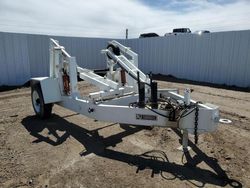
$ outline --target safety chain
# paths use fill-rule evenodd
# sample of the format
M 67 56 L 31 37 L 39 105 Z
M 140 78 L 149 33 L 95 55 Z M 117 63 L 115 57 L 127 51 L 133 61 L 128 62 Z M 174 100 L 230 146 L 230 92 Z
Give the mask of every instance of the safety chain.
M 198 128 L 198 120 L 199 110 L 198 103 L 195 110 L 195 119 L 194 134 L 195 144 L 199 143 L 198 142 L 198 136 L 197 132 Z

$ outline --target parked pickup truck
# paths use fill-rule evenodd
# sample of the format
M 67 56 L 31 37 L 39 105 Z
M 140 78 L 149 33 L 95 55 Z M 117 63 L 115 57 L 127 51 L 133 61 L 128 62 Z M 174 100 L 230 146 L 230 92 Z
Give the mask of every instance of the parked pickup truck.
M 187 34 L 191 33 L 191 30 L 188 28 L 177 28 L 173 29 L 173 32 L 171 33 L 167 33 L 163 36 L 175 35 L 182 34 Z

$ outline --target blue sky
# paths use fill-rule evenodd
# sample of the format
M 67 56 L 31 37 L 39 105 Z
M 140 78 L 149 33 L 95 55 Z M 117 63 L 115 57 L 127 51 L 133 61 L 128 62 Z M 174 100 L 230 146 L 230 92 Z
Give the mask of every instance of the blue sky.
M 58 35 L 74 36 L 93 37 L 124 38 L 125 34 L 125 29 L 129 28 L 129 37 L 133 38 L 138 37 L 140 33 L 149 32 L 155 32 L 161 35 L 172 31 L 173 28 L 182 27 L 189 27 L 193 32 L 197 30 L 209 30 L 213 32 L 250 29 L 250 0 L 66 0 L 44 0 L 40 1 L 36 0 L 0 0 L 0 31 L 4 31 L 30 33 Z
M 170 8 L 170 9 L 172 8 L 176 10 L 177 11 L 179 11 L 188 6 L 187 2 L 191 4 L 188 5 L 192 6 L 192 1 L 178 0 L 140 0 L 141 2 L 146 4 L 150 6 L 153 6 L 159 8 L 166 6 Z M 197 1 L 203 2 L 201 1 L 205 2 L 217 4 L 223 5 L 237 2 L 237 0 L 193 0 L 194 5 Z
M 168 11 L 174 11 L 180 13 L 186 13 L 190 11 L 194 8 L 201 9 L 203 8 L 202 3 L 205 5 L 208 3 L 218 5 L 224 6 L 222 5 L 232 4 L 237 2 L 237 0 L 193 0 L 189 1 L 181 0 L 140 0 L 140 1 L 148 6 L 149 6 L 156 9 Z

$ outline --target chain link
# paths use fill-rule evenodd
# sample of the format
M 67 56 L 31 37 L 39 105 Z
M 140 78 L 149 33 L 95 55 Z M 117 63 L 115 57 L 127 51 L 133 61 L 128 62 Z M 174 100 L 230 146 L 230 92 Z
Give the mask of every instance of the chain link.
M 199 143 L 198 142 L 198 132 L 197 134 L 198 127 L 198 123 L 199 109 L 198 105 L 197 104 L 195 111 L 195 119 L 194 134 L 195 144 Z

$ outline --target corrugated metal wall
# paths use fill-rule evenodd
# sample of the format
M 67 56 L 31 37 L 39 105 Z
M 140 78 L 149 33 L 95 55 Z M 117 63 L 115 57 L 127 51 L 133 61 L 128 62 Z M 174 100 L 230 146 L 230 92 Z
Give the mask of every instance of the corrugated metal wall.
M 49 76 L 49 36 L 43 35 L 18 34 L 12 33 L 8 33 L 0 32 L 0 85 L 21 85 L 28 81 L 32 77 L 45 76 Z M 61 45 L 65 46 L 67 52 L 69 52 L 71 56 L 75 56 L 77 60 L 78 65 L 86 68 L 95 69 L 99 69 L 106 68 L 106 64 L 104 56 L 100 51 L 106 47 L 108 39 L 87 38 L 67 37 L 61 37 L 53 36 L 51 37 L 59 41 Z
M 139 67 L 146 73 L 151 71 L 156 74 L 158 73 L 197 81 L 201 81 L 220 84 L 234 85 L 244 87 L 250 87 L 250 30 L 246 31 L 238 31 L 214 33 L 201 35 L 182 35 L 163 37 L 139 39 L 118 40 L 129 47 L 139 54 Z M 24 83 L 32 77 L 39 76 L 47 76 L 49 73 L 49 36 L 39 35 L 4 33 L 0 32 L 0 85 L 19 85 Z M 94 69 L 100 69 L 106 67 L 104 56 L 99 51 L 106 47 L 108 39 L 85 38 L 69 37 L 53 37 L 57 39 L 66 49 L 71 55 L 76 57 L 78 64 L 83 67 Z
M 132 47 L 133 50 L 139 54 L 139 67 L 146 73 L 150 72 L 163 74 L 166 75 L 172 75 L 176 77 L 197 81 L 221 84 L 241 86 L 242 87 L 250 87 L 250 31 L 233 31 L 231 32 L 225 32 L 197 35 L 193 34 L 189 35 L 180 35 L 163 37 L 140 39 L 133 39 L 125 41 L 125 45 Z
M 22 84 L 30 78 L 30 74 L 29 57 L 27 39 L 27 35 L 11 34 L 12 35 L 5 33 L 0 33 L 0 85 L 15 85 Z

